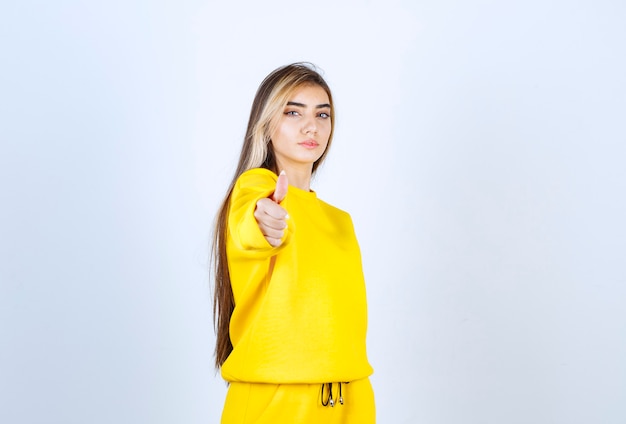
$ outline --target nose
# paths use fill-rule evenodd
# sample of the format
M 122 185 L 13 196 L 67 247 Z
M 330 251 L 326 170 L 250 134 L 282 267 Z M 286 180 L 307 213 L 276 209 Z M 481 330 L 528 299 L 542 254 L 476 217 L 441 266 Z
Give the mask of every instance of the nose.
M 304 134 L 316 134 L 318 130 L 317 125 L 314 118 L 309 118 L 304 124 L 303 129 L 302 129 Z

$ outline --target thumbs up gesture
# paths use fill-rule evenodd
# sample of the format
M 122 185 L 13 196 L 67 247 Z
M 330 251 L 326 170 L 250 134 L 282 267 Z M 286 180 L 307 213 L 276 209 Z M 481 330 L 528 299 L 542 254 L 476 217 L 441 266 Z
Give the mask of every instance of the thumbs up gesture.
M 288 217 L 287 211 L 279 204 L 285 197 L 287 193 L 288 181 L 285 171 L 281 171 L 276 184 L 276 188 L 271 197 L 261 199 L 257 202 L 254 216 L 263 235 L 271 246 L 276 247 L 281 246 L 284 231 L 287 227 L 286 221 Z

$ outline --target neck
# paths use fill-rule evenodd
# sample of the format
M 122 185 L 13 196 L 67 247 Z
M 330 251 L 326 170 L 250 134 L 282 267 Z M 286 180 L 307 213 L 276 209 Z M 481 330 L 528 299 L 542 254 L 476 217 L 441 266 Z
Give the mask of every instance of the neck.
M 310 185 L 312 174 L 312 164 L 304 166 L 294 166 L 290 164 L 285 164 L 277 163 L 278 167 L 278 172 L 285 171 L 288 179 L 289 185 L 296 187 L 305 191 L 310 191 Z

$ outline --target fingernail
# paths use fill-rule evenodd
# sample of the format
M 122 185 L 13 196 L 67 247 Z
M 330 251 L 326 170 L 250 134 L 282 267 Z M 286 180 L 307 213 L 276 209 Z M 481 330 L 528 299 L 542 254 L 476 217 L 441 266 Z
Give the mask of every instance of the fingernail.
M 287 216 L 286 214 L 284 219 L 286 220 L 290 219 L 290 217 L 288 213 Z
M 285 175 L 286 174 L 285 170 L 281 170 L 280 174 L 278 175 Z

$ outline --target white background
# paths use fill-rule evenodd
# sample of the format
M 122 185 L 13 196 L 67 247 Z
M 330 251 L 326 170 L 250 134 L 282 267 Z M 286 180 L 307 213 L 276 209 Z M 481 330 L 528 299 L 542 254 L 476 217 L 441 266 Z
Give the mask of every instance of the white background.
M 4 2 L 0 9 L 0 282 L 0 423 L 218 423 L 226 387 L 212 367 L 213 336 L 208 261 L 212 219 L 234 170 L 254 93 L 261 80 L 276 67 L 295 61 L 312 61 L 322 68 L 336 98 L 337 128 L 332 153 L 313 184 L 320 197 L 352 213 L 362 248 L 370 310 L 369 350 L 380 423 L 477 424 L 626 423 L 626 197 L 626 3 L 617 0 L 435 1 L 264 2 L 156 1 L 37 1 Z

